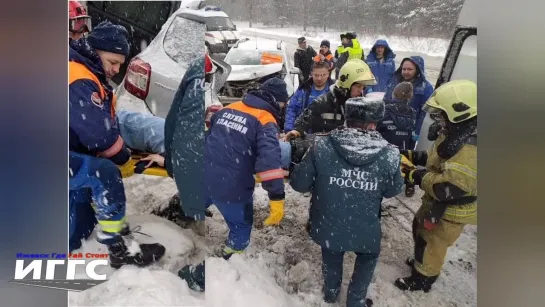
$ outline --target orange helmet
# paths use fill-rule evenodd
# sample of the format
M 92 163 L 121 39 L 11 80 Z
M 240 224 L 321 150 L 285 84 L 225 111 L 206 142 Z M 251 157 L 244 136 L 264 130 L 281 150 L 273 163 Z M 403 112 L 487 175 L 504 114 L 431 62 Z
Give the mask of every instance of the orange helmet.
M 69 31 L 73 33 L 81 33 L 90 32 L 92 27 L 91 26 L 91 19 L 83 5 L 77 1 L 69 1 Z

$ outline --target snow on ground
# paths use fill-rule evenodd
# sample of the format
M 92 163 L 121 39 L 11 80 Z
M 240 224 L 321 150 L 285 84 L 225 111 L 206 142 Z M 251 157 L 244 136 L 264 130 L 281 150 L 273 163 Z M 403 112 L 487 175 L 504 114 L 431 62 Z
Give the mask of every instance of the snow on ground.
M 240 288 L 247 289 L 248 295 L 243 297 L 250 301 L 239 306 L 251 306 L 253 291 L 266 293 L 262 306 L 337 306 L 325 304 L 321 298 L 322 277 L 321 272 L 321 255 L 319 246 L 311 241 L 304 228 L 308 217 L 309 199 L 287 187 L 285 215 L 280 227 L 263 227 L 262 223 L 269 213 L 267 194 L 263 189 L 257 188 L 254 197 L 254 229 L 251 243 L 245 254 L 234 257 L 229 261 L 218 260 L 214 261 L 207 260 L 207 284 L 214 283 L 214 287 L 206 292 L 213 298 L 217 297 L 213 288 L 222 293 L 238 293 L 227 306 L 234 306 L 243 300 Z M 385 201 L 392 216 L 383 217 L 383 231 L 382 252 L 368 296 L 374 300 L 376 306 L 392 307 L 421 306 L 476 306 L 476 227 L 467 227 L 463 235 L 449 251 L 443 273 L 431 292 L 427 294 L 419 293 L 404 293 L 393 286 L 394 280 L 399 277 L 408 276 L 410 271 L 403 261 L 413 253 L 411 229 L 412 212 L 400 202 L 403 201 L 413 211 L 417 210 L 422 192 L 418 191 L 411 200 L 403 196 Z M 209 244 L 220 246 L 227 235 L 227 228 L 220 213 L 212 206 L 213 218 L 207 220 L 208 236 Z M 341 297 L 341 304 L 345 303 L 346 291 L 354 263 L 355 256 L 349 253 L 345 257 L 345 267 Z M 278 285 L 286 292 L 282 295 L 278 293 Z M 277 283 L 270 283 L 273 278 Z M 271 296 L 278 298 L 272 301 Z
M 132 211 L 136 215 L 128 215 L 127 219 L 135 237 L 140 243 L 152 243 L 159 242 L 165 246 L 166 252 L 162 259 L 157 263 L 147 268 L 138 268 L 134 266 L 123 267 L 117 271 L 110 267 L 97 267 L 97 274 L 107 274 L 108 281 L 82 292 L 69 292 L 69 306 L 204 306 L 204 294 L 190 290 L 186 282 L 180 279 L 177 275 L 178 270 L 185 265 L 198 263 L 205 259 L 207 248 L 202 237 L 198 237 L 190 230 L 181 229 L 178 225 L 159 217 L 152 215 L 135 213 L 140 210 L 144 213 L 153 206 L 163 206 L 155 202 L 161 198 L 174 182 L 165 181 L 161 182 L 150 176 L 137 175 L 125 180 L 128 202 L 128 212 Z M 80 248 L 73 253 L 108 253 L 107 248 L 97 242 L 95 232 Z M 83 266 L 78 266 L 79 271 L 76 271 L 76 278 L 87 279 Z M 150 191 L 142 188 L 143 186 L 155 187 L 155 194 L 150 197 Z
M 377 39 L 386 39 L 389 43 L 393 50 L 398 51 L 417 52 L 427 54 L 431 56 L 437 56 L 444 57 L 449 45 L 449 40 L 432 38 L 406 37 L 401 36 L 365 35 L 358 33 L 358 39 L 363 48 L 367 50 L 371 48 Z M 323 28 L 307 27 L 307 31 L 303 31 L 303 26 L 292 27 L 276 28 L 265 26 L 259 23 L 253 23 L 250 29 L 248 21 L 234 21 L 239 31 L 249 33 L 254 32 L 263 34 L 283 36 L 296 39 L 304 35 L 312 46 L 318 46 L 322 40 L 326 39 L 330 41 L 333 50 L 341 43 L 340 38 L 340 33 L 346 33 L 348 30 L 342 31 L 330 29 L 323 33 Z
M 126 187 L 130 227 L 140 226 L 139 231 L 152 237 L 136 233 L 136 237 L 144 243 L 158 241 L 166 246 L 167 254 L 161 263 L 145 269 L 130 267 L 122 268 L 109 276 L 109 281 L 83 292 L 70 294 L 70 306 L 197 306 L 218 307 L 222 306 L 307 307 L 344 306 L 326 304 L 321 298 L 322 277 L 320 248 L 311 241 L 304 228 L 308 217 L 308 208 L 310 199 L 286 186 L 286 202 L 284 219 L 279 227 L 265 227 L 261 224 L 269 213 L 267 193 L 258 186 L 254 197 L 254 227 L 251 244 L 243 255 L 234 255 L 228 262 L 215 256 L 207 258 L 206 278 L 207 282 L 206 295 L 189 290 L 186 283 L 176 276 L 177 270 L 187 263 L 196 263 L 204 259 L 205 255 L 221 248 L 229 230 L 216 207 L 210 207 L 215 216 L 207 219 L 207 233 L 206 238 L 196 236 L 191 230 L 185 230 L 163 219 L 145 214 L 157 207 L 164 206 L 176 190 L 173 180 L 141 175 L 137 175 L 124 180 Z M 417 194 L 411 199 L 402 196 L 384 201 L 390 216 L 383 217 L 383 233 L 382 250 L 368 296 L 374 300 L 375 306 L 394 307 L 421 306 L 476 306 L 476 274 L 477 228 L 469 225 L 461 237 L 449 251 L 443 273 L 430 293 L 405 293 L 394 287 L 393 282 L 396 278 L 409 275 L 409 269 L 404 263 L 405 258 L 412 255 L 413 246 L 411 232 L 412 211 L 417 210 L 422 192 L 417 189 Z M 340 303 L 344 304 L 347 288 L 354 262 L 354 255 L 349 253 L 345 257 L 345 269 Z M 82 247 L 81 251 L 106 252 L 104 248 L 92 238 Z

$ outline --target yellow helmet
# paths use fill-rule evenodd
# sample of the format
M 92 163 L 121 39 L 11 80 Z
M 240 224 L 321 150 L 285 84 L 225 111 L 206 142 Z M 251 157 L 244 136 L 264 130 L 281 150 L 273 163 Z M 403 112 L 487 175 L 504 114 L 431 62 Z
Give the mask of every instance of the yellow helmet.
M 359 59 L 350 59 L 342 66 L 339 72 L 339 76 L 336 82 L 336 86 L 343 89 L 350 90 L 353 84 L 356 83 L 364 84 L 366 86 L 376 85 L 377 83 L 375 78 L 368 65 L 363 61 Z
M 444 84 L 437 88 L 425 104 L 423 110 L 433 115 L 444 111 L 451 123 L 459 123 L 474 117 L 477 116 L 477 85 L 473 81 L 467 80 L 454 80 Z

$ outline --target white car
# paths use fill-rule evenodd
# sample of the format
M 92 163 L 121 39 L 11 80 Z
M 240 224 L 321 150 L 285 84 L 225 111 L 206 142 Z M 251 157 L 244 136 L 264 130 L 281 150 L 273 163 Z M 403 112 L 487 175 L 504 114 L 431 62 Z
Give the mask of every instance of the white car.
M 297 74 L 300 73 L 299 69 L 293 67 L 286 50 L 286 44 L 282 41 L 260 38 L 243 38 L 228 52 L 224 60 L 232 69 L 223 87 L 220 91 L 219 97 L 222 103 L 225 104 L 240 100 L 247 92 L 253 89 L 257 89 L 263 82 L 272 77 L 277 77 L 284 80 L 287 84 L 287 90 L 290 97 L 299 86 L 299 79 Z
M 236 27 L 227 14 L 218 7 L 210 5 L 207 5 L 201 9 L 191 12 L 195 15 L 194 18 L 206 24 L 205 43 L 209 54 L 216 53 L 227 53 L 233 45 L 234 46 L 239 40 L 240 35 L 236 28 Z
M 165 118 L 167 115 L 178 87 L 190 63 L 205 53 L 204 34 L 206 24 L 193 18 L 195 10 L 181 8 L 175 13 L 169 17 L 158 34 L 147 48 L 130 61 L 126 74 L 116 93 L 118 98 L 118 109 L 122 109 L 148 113 Z M 222 106 L 216 94 L 230 72 L 229 66 L 217 60 L 213 60 L 216 70 L 211 87 L 207 88 L 205 94 L 205 106 L 208 110 L 211 105 Z

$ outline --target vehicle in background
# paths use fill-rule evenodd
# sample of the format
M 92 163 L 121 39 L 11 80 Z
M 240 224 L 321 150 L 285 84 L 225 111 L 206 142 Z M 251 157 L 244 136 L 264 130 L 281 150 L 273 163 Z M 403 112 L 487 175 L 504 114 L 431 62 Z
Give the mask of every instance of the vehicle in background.
M 193 11 L 181 8 L 169 18 L 160 32 L 145 50 L 132 59 L 129 64 L 126 75 L 116 92 L 118 99 L 118 108 L 148 113 L 165 118 L 167 115 L 179 85 L 189 65 L 197 58 L 205 54 L 205 48 L 203 40 L 205 29 L 205 24 L 199 20 L 195 20 Z M 216 72 L 213 76 L 212 84 L 205 92 L 205 107 L 207 108 L 213 105 L 221 106 L 217 93 L 229 75 L 230 66 L 216 59 L 211 59 L 216 68 Z
M 276 77 L 284 80 L 287 84 L 288 95 L 292 95 L 299 85 L 299 79 L 297 75 L 301 72 L 298 68 L 294 68 L 289 60 L 285 42 L 261 38 L 243 38 L 229 51 L 224 60 L 231 67 L 231 71 L 223 87 L 220 91 L 220 99 L 223 104 L 226 104 L 240 100 L 248 91 L 259 88 L 262 83 L 271 78 Z
M 206 47 L 208 50 L 209 54 L 218 53 L 226 53 L 240 40 L 240 35 L 234 24 L 225 12 L 221 11 L 219 7 L 209 5 L 195 12 L 194 11 L 196 20 L 200 20 L 206 24 L 206 31 L 205 35 Z
M 477 83 L 477 15 L 476 0 L 465 0 L 457 22 L 457 25 L 452 36 L 448 50 L 442 65 L 441 71 L 435 86 L 436 89 L 443 84 L 452 80 L 463 79 L 467 79 Z M 428 134 L 429 126 L 434 122 L 427 113 L 421 128 L 419 141 L 417 143 L 416 150 L 425 150 L 429 149 L 433 142 L 428 140 Z
M 128 62 L 135 56 L 144 50 L 160 31 L 163 25 L 168 19 L 173 14 L 180 8 L 201 9 L 206 5 L 204 0 L 186 0 L 182 1 L 85 1 L 88 13 L 91 17 L 92 26 L 94 27 L 104 20 L 108 20 L 115 24 L 120 24 L 127 28 L 129 35 L 129 42 L 131 47 L 129 56 L 124 64 L 120 67 L 120 73 L 111 80 L 117 85 L 123 80 L 128 66 Z

